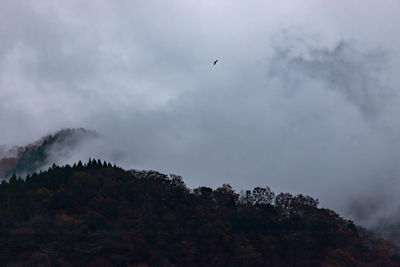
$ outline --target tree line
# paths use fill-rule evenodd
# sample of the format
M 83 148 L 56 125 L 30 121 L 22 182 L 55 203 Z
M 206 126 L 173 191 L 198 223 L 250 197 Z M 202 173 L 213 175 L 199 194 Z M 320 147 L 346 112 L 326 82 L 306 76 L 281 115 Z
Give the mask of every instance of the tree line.
M 276 194 L 268 187 L 259 187 L 237 193 L 228 183 L 214 189 L 208 187 L 188 188 L 179 175 L 167 175 L 154 171 L 125 170 L 107 162 L 91 159 L 86 163 L 79 162 L 71 166 L 52 166 L 48 170 L 32 174 L 23 179 L 15 175 L 0 184 L 0 261 L 2 266 L 187 266 L 400 266 L 400 258 L 395 247 L 385 240 L 375 238 L 368 231 L 341 217 L 333 211 L 317 207 L 319 201 L 308 196 L 285 193 Z

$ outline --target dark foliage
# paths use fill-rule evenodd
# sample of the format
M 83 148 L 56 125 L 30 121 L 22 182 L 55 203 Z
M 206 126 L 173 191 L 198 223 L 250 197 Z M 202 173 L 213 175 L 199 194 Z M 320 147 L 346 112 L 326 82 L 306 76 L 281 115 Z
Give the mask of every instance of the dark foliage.
M 125 171 L 108 163 L 92 160 L 85 164 L 79 163 L 73 166 L 58 167 L 54 166 L 47 171 L 29 176 L 23 180 L 15 176 L 0 185 L 0 261 L 3 266 L 135 266 L 139 265 L 174 266 L 400 266 L 400 259 L 393 246 L 384 241 L 367 237 L 366 232 L 349 221 L 341 218 L 331 210 L 317 208 L 318 201 L 307 196 L 284 194 L 275 195 L 269 188 L 258 188 L 238 194 L 227 184 L 215 190 L 204 186 L 190 191 L 179 176 L 173 175 L 168 176 L 154 171 Z

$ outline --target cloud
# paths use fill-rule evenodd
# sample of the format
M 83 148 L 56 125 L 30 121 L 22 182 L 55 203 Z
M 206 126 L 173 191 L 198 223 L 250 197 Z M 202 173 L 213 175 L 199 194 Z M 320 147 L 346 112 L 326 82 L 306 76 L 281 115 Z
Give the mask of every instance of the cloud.
M 286 76 L 280 78 L 296 77 L 298 82 L 301 78 L 317 82 L 321 82 L 321 89 L 327 88 L 338 92 L 350 103 L 357 107 L 365 116 L 374 116 L 382 110 L 395 93 L 389 86 L 386 81 L 388 74 L 387 60 L 388 56 L 384 51 L 375 50 L 369 51 L 357 50 L 360 48 L 354 42 L 341 40 L 332 48 L 326 47 L 321 47 L 311 42 L 314 38 L 301 35 L 288 36 L 284 35 L 280 43 L 276 42 L 274 46 L 276 54 L 271 63 L 272 66 L 270 71 L 271 75 L 276 74 Z M 276 68 L 277 65 L 281 67 L 278 71 Z

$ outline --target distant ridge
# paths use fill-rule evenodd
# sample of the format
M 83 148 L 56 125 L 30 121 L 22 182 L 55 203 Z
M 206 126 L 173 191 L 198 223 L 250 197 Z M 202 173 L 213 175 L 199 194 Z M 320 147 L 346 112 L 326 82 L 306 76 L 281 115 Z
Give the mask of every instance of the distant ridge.
M 0 154 L 0 178 L 10 177 L 14 173 L 18 175 L 31 173 L 39 170 L 39 169 L 47 164 L 52 164 L 49 160 L 49 152 L 56 147 L 59 149 L 70 149 L 74 147 L 84 140 L 97 137 L 98 135 L 95 131 L 87 130 L 83 128 L 73 128 L 71 129 L 63 129 L 53 134 L 42 137 L 41 139 L 26 146 L 21 146 L 11 149 L 10 153 L 5 152 L 5 154 L 2 158 Z

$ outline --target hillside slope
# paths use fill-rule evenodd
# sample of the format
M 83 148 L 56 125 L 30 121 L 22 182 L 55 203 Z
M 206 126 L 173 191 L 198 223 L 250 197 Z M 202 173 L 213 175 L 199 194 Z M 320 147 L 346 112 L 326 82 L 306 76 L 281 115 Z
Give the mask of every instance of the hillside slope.
M 334 211 L 317 208 L 318 200 L 301 195 L 280 194 L 276 196 L 268 188 L 257 188 L 237 195 L 228 184 L 214 190 L 207 187 L 201 187 L 191 190 L 187 188 L 179 176 L 172 175 L 168 176 L 154 171 L 126 171 L 110 164 L 91 160 L 86 164 L 61 167 L 54 166 L 45 172 L 27 177 L 26 181 L 13 176 L 8 182 L 3 181 L 0 187 L 0 258 L 5 266 L 124 266 L 140 264 L 174 266 L 400 266 L 400 256 L 389 242 L 372 238 L 365 230 L 340 217 Z
M 66 154 L 73 150 L 82 142 L 88 139 L 92 139 L 98 135 L 93 131 L 91 131 L 81 128 L 76 129 L 64 129 L 57 132 L 55 134 L 46 136 L 35 142 L 26 146 L 16 148 L 13 156 L 5 156 L 0 159 L 0 178 L 11 176 L 14 172 L 17 175 L 25 175 L 39 170 L 44 166 L 53 164 L 50 154 L 55 151 Z

